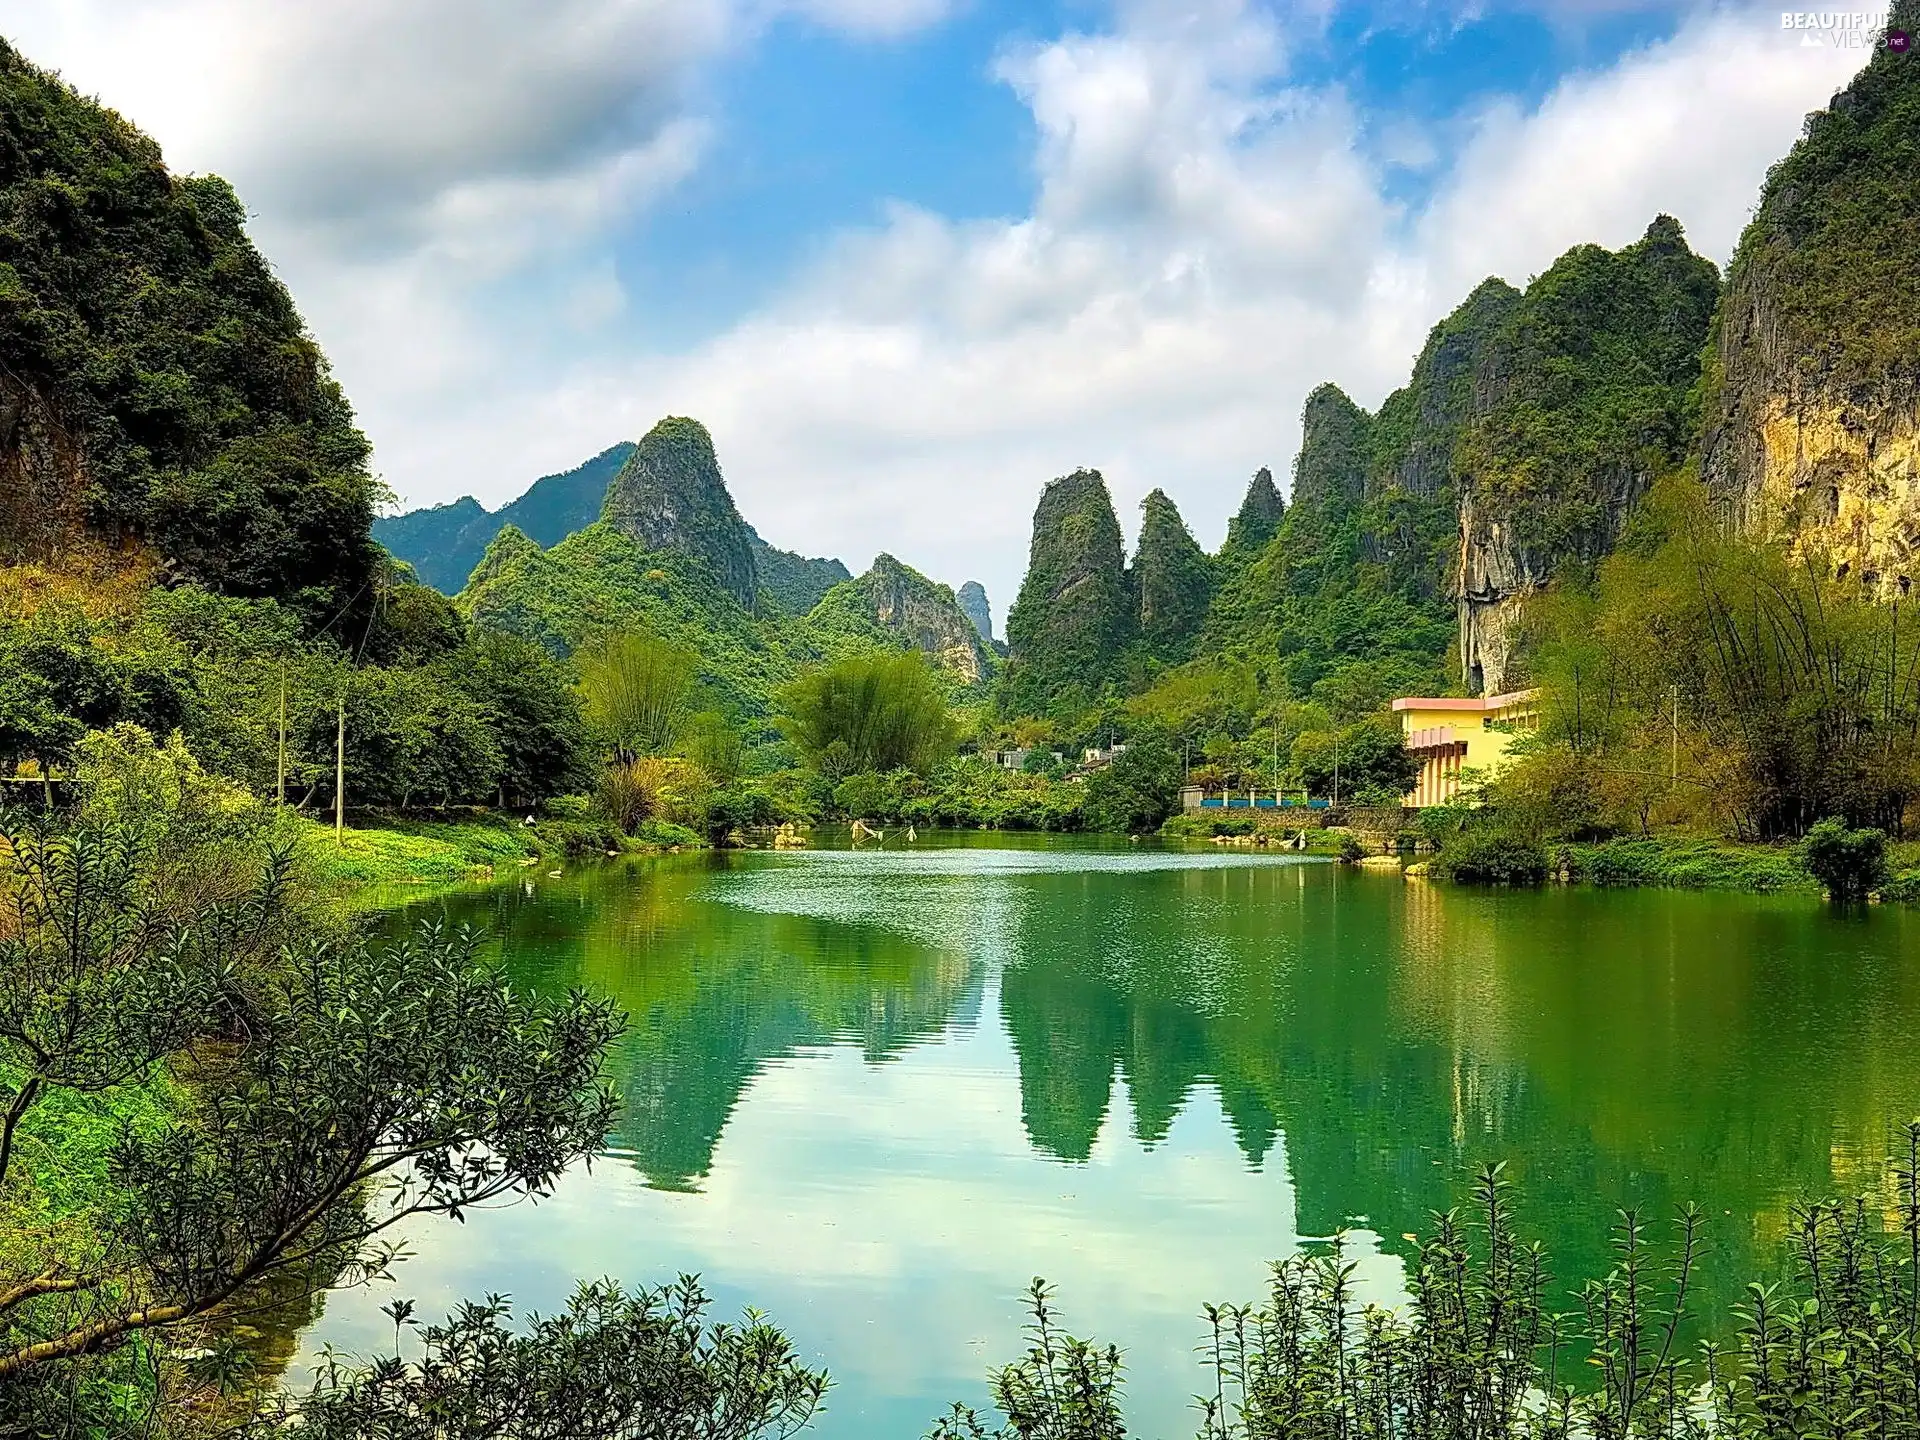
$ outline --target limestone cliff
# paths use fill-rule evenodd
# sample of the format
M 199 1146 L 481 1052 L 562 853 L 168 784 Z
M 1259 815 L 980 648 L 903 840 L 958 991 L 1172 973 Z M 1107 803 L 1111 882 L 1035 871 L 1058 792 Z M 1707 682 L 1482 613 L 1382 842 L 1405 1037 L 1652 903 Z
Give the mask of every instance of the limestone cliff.
M 992 614 L 988 595 L 980 581 L 969 580 L 963 584 L 956 593 L 956 598 L 962 610 L 974 626 L 981 639 L 990 646 L 994 644 Z
M 760 580 L 750 535 L 726 487 L 708 430 L 698 420 L 667 416 L 642 439 L 607 490 L 601 519 L 648 550 L 667 550 L 689 555 L 704 563 L 724 590 L 750 611 L 755 606 Z
M 1190 533 L 1173 501 L 1156 487 L 1142 502 L 1142 526 L 1130 577 L 1135 607 L 1135 624 L 1140 641 L 1151 658 L 1170 663 L 1186 660 L 1204 623 L 1213 592 L 1213 578 L 1210 561 Z
M 968 685 L 977 685 L 990 677 L 996 667 L 997 657 L 960 605 L 953 591 L 884 553 L 876 557 L 871 568 L 848 587 L 857 591 L 872 621 L 904 643 L 920 650 L 938 665 Z
M 1820 551 L 1883 592 L 1920 574 L 1920 345 L 1920 142 L 1920 57 L 1881 49 L 1829 107 L 1808 117 L 1803 137 L 1771 173 L 1732 263 L 1712 351 L 1704 368 L 1703 478 L 1723 513 L 1746 529 Z M 1889 24 L 1911 34 L 1920 30 L 1920 0 L 1902 0 Z
M 771 546 L 749 525 L 747 531 L 761 585 L 788 614 L 801 617 L 814 608 L 833 587 L 852 578 L 851 573 L 838 558 L 808 557 Z
M 1068 695 L 1092 696 L 1109 682 L 1133 633 L 1131 595 L 1125 571 L 1122 534 L 1104 479 L 1097 470 L 1081 470 L 1048 483 L 1035 510 L 1027 574 L 1006 622 L 1011 658 L 1000 698 L 1011 714 L 1039 713 Z
M 1524 679 L 1514 662 L 1515 626 L 1525 600 L 1567 563 L 1590 564 L 1610 552 L 1634 503 L 1657 475 L 1683 461 L 1694 437 L 1692 394 L 1719 288 L 1716 268 L 1691 252 L 1676 221 L 1661 215 L 1636 244 L 1613 253 L 1592 245 L 1576 247 L 1533 281 L 1484 339 L 1472 379 L 1469 417 L 1454 442 L 1450 466 L 1459 522 L 1456 585 L 1463 681 L 1475 693 L 1502 693 Z
M 1239 509 L 1229 522 L 1228 532 L 1220 553 L 1221 558 L 1230 563 L 1240 563 L 1258 554 L 1278 529 L 1285 514 L 1285 504 L 1274 482 L 1270 469 L 1263 465 L 1253 476 Z

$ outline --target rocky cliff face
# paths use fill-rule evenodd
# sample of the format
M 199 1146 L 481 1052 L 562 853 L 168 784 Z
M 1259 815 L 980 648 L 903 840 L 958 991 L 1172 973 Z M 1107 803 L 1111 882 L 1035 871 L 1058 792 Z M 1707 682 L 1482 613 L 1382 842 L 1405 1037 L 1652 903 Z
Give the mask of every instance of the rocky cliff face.
M 1223 559 L 1230 561 L 1248 558 L 1258 553 L 1271 539 L 1278 529 L 1285 514 L 1285 504 L 1274 482 L 1270 469 L 1263 466 L 1253 476 L 1238 512 L 1230 519 L 1227 535 L 1220 554 Z
M 693 556 L 705 564 L 723 588 L 745 608 L 755 606 L 760 577 L 750 535 L 726 487 L 708 430 L 699 421 L 680 417 L 666 417 L 643 438 L 607 490 L 601 519 L 648 550 L 669 550 Z
M 988 595 L 980 581 L 969 580 L 963 584 L 956 593 L 956 599 L 982 640 L 990 646 L 994 645 L 992 614 Z
M 966 684 L 977 685 L 991 676 L 997 659 L 949 587 L 934 582 L 889 554 L 878 555 L 869 571 L 854 582 L 874 623 L 920 651 Z
M 1011 657 L 1001 699 L 1011 714 L 1039 713 L 1068 691 L 1094 694 L 1112 678 L 1132 631 L 1131 593 L 1125 572 L 1122 533 L 1104 480 L 1098 471 L 1082 470 L 1048 483 L 1035 511 L 1028 570 L 1006 624 Z
M 1920 575 L 1920 282 L 1914 274 L 1920 243 L 1920 57 L 1881 49 L 1827 110 L 1809 116 L 1803 138 L 1772 172 L 1736 253 L 1706 370 L 1702 478 L 1724 514 L 1747 530 L 1821 552 L 1882 592 Z M 1890 26 L 1920 33 L 1920 0 L 1902 0 Z
M 1661 215 L 1638 243 L 1613 253 L 1589 244 L 1570 251 L 1528 286 L 1481 342 L 1472 380 L 1469 416 L 1452 445 L 1451 479 L 1459 514 L 1458 606 L 1463 680 L 1476 693 L 1500 693 L 1521 682 L 1514 654 L 1516 623 L 1525 601 L 1565 563 L 1590 563 L 1610 552 L 1633 505 L 1656 476 L 1684 460 L 1695 432 L 1690 399 L 1719 290 L 1717 270 L 1689 250 L 1677 221 Z
M 1156 487 L 1142 502 L 1143 519 L 1134 563 L 1129 576 L 1135 603 L 1135 629 L 1148 654 L 1167 663 L 1188 659 L 1205 620 L 1213 592 L 1212 564 L 1190 533 L 1173 501 Z

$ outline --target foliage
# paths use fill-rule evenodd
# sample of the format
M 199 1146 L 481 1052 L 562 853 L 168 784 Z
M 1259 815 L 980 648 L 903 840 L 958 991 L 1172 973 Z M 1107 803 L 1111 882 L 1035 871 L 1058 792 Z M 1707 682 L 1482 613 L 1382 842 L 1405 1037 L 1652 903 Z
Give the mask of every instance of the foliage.
M 609 1280 L 580 1286 L 561 1315 L 532 1318 L 522 1334 L 509 1327 L 511 1308 L 503 1296 L 465 1304 L 442 1324 L 418 1327 L 418 1360 L 389 1357 L 353 1371 L 333 1359 L 305 1400 L 258 1428 L 263 1435 L 294 1431 L 317 1440 L 477 1440 L 497 1436 L 614 1440 L 643 1436 L 666 1440 L 786 1440 L 808 1424 L 822 1403 L 828 1377 L 803 1365 L 787 1337 L 752 1311 L 737 1325 L 708 1321 L 709 1298 L 692 1277 L 683 1277 L 676 1285 L 629 1294 Z M 390 1306 L 398 1325 L 410 1323 L 411 1304 Z
M 1861 901 L 1888 878 L 1887 841 L 1885 833 L 1873 828 L 1849 829 L 1841 819 L 1830 817 L 1811 826 L 1800 844 L 1801 859 L 1807 870 L 1824 886 L 1835 901 Z
M 1555 847 L 1564 854 L 1571 878 L 1602 886 L 1665 886 L 1685 888 L 1718 888 L 1762 892 L 1810 888 L 1813 881 L 1792 851 L 1775 846 L 1745 845 L 1687 836 L 1622 836 L 1596 842 Z
M 805 616 L 815 608 L 830 590 L 852 578 L 845 564 L 837 558 L 807 557 L 768 545 L 749 524 L 747 530 L 762 590 L 791 616 Z
M 1164 736 L 1156 732 L 1142 730 L 1129 739 L 1126 750 L 1086 780 L 1085 821 L 1089 829 L 1113 833 L 1148 833 L 1156 830 L 1177 805 L 1182 776 L 1180 755 Z
M 645 820 L 683 821 L 703 812 L 708 779 L 691 763 L 673 757 L 641 756 L 626 762 L 616 762 L 603 769 L 595 799 L 600 815 L 624 832 L 633 834 Z
M 1143 516 L 1131 578 L 1136 603 L 1139 643 L 1149 657 L 1166 663 L 1186 659 L 1202 627 L 1212 597 L 1213 577 L 1210 561 L 1191 536 L 1173 501 L 1157 488 L 1142 500 Z
M 992 1373 L 989 1386 L 1004 1422 L 990 1432 L 973 1409 L 958 1404 L 931 1429 L 928 1440 L 1090 1440 L 1122 1440 L 1126 1432 L 1120 1402 L 1123 1369 L 1118 1348 L 1098 1346 L 1061 1331 L 1051 1307 L 1052 1290 L 1038 1277 L 1032 1281 L 1028 1292 L 1030 1349 L 1023 1358 Z
M 313 626 L 363 601 L 378 555 L 368 530 L 381 489 L 368 470 L 368 445 L 286 291 L 244 234 L 245 208 L 228 185 L 214 176 L 179 178 L 169 174 L 152 139 L 0 43 L 0 370 L 0 410 L 49 432 L 49 453 L 28 456 L 29 481 L 0 505 L 0 555 L 49 554 L 73 541 L 77 527 L 144 538 L 179 576 L 228 593 L 286 598 Z
M 1492 822 L 1469 825 L 1447 841 L 1432 866 L 1442 877 L 1465 883 L 1525 885 L 1538 885 L 1547 878 L 1549 866 L 1545 846 L 1535 837 L 1514 826 Z
M 578 657 L 586 719 L 597 739 L 609 750 L 617 764 L 628 765 L 639 757 L 664 753 L 676 745 L 693 711 L 698 662 L 695 652 L 646 633 L 613 634 Z
M 738 779 L 744 769 L 745 755 L 743 740 L 738 730 L 719 712 L 707 711 L 694 716 L 686 728 L 683 747 L 686 756 L 714 783 L 725 786 Z
M 1266 1299 L 1255 1305 L 1208 1305 L 1200 1440 L 1382 1440 L 1407 1435 L 1443 1440 L 1566 1440 L 1574 1435 L 1639 1440 L 1822 1440 L 1909 1434 L 1920 1420 L 1920 1391 L 1913 1383 L 1913 1338 L 1919 1332 L 1920 1124 L 1907 1125 L 1888 1200 L 1821 1201 L 1789 1207 L 1784 1280 L 1749 1285 L 1745 1305 L 1729 1317 L 1732 1339 L 1691 1350 L 1682 1338 L 1695 1313 L 1704 1220 L 1691 1206 L 1680 1211 L 1670 1252 L 1656 1250 L 1639 1211 L 1623 1211 L 1614 1229 L 1612 1272 L 1583 1286 L 1572 1315 L 1551 1310 L 1548 1256 L 1518 1236 L 1500 1166 L 1481 1170 L 1468 1206 L 1438 1214 L 1410 1263 L 1408 1304 L 1395 1310 L 1360 1304 L 1344 1239 L 1275 1264 Z M 987 1436 L 1112 1440 L 1123 1434 L 1118 1353 L 1059 1333 L 1044 1286 L 1034 1283 L 1035 1343 L 1026 1360 L 994 1375 L 995 1402 L 1005 1422 L 993 1431 L 963 1406 L 935 1424 L 936 1440 L 983 1440 Z
M 1309 732 L 1298 737 L 1292 748 L 1293 767 L 1301 783 L 1314 795 L 1328 797 L 1334 795 L 1336 767 L 1339 779 L 1338 790 L 1341 799 L 1363 804 L 1397 804 L 1410 791 L 1419 772 L 1419 761 L 1406 748 L 1399 727 L 1389 718 L 1374 718 L 1351 725 L 1337 732 Z
M 919 652 L 861 655 L 807 672 L 780 694 L 784 729 L 814 768 L 833 780 L 858 772 L 906 768 L 924 771 L 951 752 L 955 732 L 936 676 Z
M 193 1105 L 157 1125 L 124 1131 L 111 1152 L 109 1183 L 125 1200 L 105 1213 L 89 1242 L 75 1247 L 50 1231 L 39 1257 L 0 1281 L 0 1391 L 138 1335 L 188 1323 L 256 1287 L 284 1284 L 311 1289 L 383 1264 L 382 1235 L 407 1219 L 547 1191 L 567 1164 L 598 1147 L 614 1103 L 597 1081 L 602 1052 L 620 1026 L 605 1006 L 576 995 L 554 1003 L 525 998 L 475 963 L 471 940 L 431 931 L 383 949 L 306 924 L 289 905 L 287 857 L 267 850 L 252 874 L 222 866 L 198 892 L 177 885 L 178 862 L 147 829 L 85 823 L 69 833 L 13 826 L 0 885 L 0 1024 L 6 1117 L 0 1123 L 0 1194 L 22 1182 L 9 1165 L 20 1122 L 50 1096 L 103 1094 L 147 1078 L 161 1063 L 193 1080 Z
M 1910 799 L 1920 794 L 1920 633 L 1899 603 L 1880 605 L 1812 550 L 1794 557 L 1764 542 L 1723 534 L 1696 480 L 1678 474 L 1661 483 L 1643 504 L 1619 551 L 1602 563 L 1591 591 L 1568 585 L 1533 613 L 1541 686 L 1541 743 L 1552 764 L 1584 766 L 1600 824 L 1645 831 L 1654 821 L 1682 822 L 1761 839 L 1796 835 L 1825 815 L 1897 832 Z

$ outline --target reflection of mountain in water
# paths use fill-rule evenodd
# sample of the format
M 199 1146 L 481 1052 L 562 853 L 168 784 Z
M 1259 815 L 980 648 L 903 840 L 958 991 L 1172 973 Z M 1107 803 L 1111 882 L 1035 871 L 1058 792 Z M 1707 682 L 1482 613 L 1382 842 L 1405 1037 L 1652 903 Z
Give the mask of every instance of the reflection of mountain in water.
M 1324 1234 L 1357 1215 L 1391 1241 L 1458 1197 L 1467 1166 L 1503 1158 L 1523 1183 L 1522 1212 L 1569 1281 L 1604 1269 L 1606 1230 L 1616 1206 L 1636 1202 L 1654 1219 L 1693 1198 L 1720 1220 L 1704 1281 L 1719 1301 L 1759 1268 L 1794 1196 L 1871 1181 L 1891 1124 L 1920 1106 L 1920 968 L 1905 963 L 1912 919 L 1890 910 L 1845 923 L 1806 903 L 1739 896 L 1573 891 L 1476 895 L 1318 865 L 1157 868 L 1119 858 L 956 853 L 950 862 L 824 855 L 773 864 L 768 857 L 691 857 L 462 899 L 456 912 L 503 934 L 514 971 L 539 986 L 581 985 L 616 998 L 632 1018 L 613 1065 L 627 1100 L 614 1142 L 657 1187 L 689 1188 L 705 1175 L 733 1106 L 768 1061 L 816 1045 L 853 1042 L 876 1064 L 978 1015 L 984 976 L 999 967 L 1001 1016 L 1018 1058 L 1022 1122 L 1036 1150 L 1075 1163 L 1091 1156 L 1124 1077 L 1137 1142 L 1160 1143 L 1198 1086 L 1211 1087 L 1250 1165 L 1285 1150 L 1303 1234 Z
M 496 934 L 515 974 L 542 988 L 578 986 L 613 998 L 628 1013 L 628 1031 L 616 1045 L 610 1069 L 624 1104 L 609 1144 L 658 1188 L 689 1189 L 708 1173 L 721 1132 L 746 1087 L 768 1062 L 820 1044 L 853 1042 L 876 1065 L 979 1011 L 979 967 L 886 930 L 717 903 L 713 890 L 727 881 L 728 856 L 588 872 L 559 884 L 495 891 L 453 902 L 457 918 Z
M 1449 891 L 1330 869 L 1135 876 L 1120 894 L 1053 878 L 1025 909 L 1016 962 L 1002 981 L 1003 1009 L 1020 1058 L 1024 1118 L 1035 1146 L 1071 1161 L 1087 1158 L 1107 1113 L 1114 1074 L 1125 1076 L 1140 1141 L 1159 1140 L 1198 1083 L 1211 1082 L 1247 1160 L 1259 1164 L 1282 1129 L 1303 1234 L 1325 1234 L 1358 1215 L 1391 1240 L 1458 1199 L 1467 1167 L 1504 1159 L 1522 1182 L 1522 1212 L 1568 1281 L 1606 1269 L 1607 1229 L 1619 1205 L 1636 1204 L 1658 1221 L 1692 1198 L 1723 1221 L 1704 1281 L 1725 1302 L 1757 1271 L 1793 1197 L 1875 1181 L 1892 1125 L 1920 1105 L 1920 1057 L 1906 1041 L 1920 1020 L 1920 972 L 1903 962 L 1909 921 L 1889 913 L 1852 926 L 1802 902 L 1719 895 L 1553 891 L 1535 895 Z

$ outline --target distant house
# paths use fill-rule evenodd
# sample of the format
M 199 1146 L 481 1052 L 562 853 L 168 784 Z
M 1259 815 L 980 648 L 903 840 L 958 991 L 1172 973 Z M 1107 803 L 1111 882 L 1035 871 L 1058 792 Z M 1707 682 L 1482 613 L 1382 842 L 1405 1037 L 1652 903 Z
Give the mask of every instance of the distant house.
M 1105 748 L 1088 748 L 1083 751 L 1082 769 L 1089 771 L 1102 768 L 1110 764 L 1129 747 L 1123 742 L 1113 744 Z
M 1416 807 L 1447 803 L 1458 794 L 1462 772 L 1470 768 L 1490 776 L 1503 765 L 1513 737 L 1537 727 L 1536 690 L 1526 690 L 1482 698 L 1402 698 L 1392 701 L 1392 708 L 1400 716 L 1405 744 L 1422 762 L 1418 778 L 1403 804 Z

